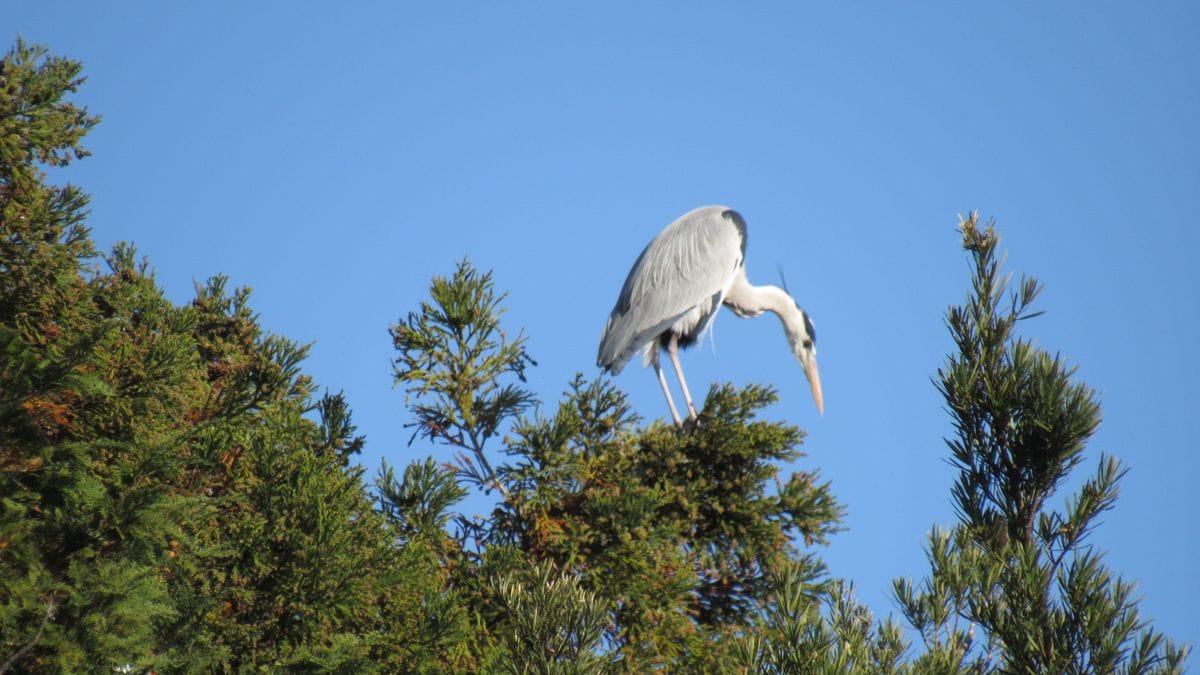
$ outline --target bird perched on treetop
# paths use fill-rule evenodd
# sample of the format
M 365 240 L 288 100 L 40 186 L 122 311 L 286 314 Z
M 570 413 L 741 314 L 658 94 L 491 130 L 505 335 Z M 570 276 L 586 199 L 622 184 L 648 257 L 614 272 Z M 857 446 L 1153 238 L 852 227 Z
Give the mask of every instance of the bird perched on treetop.
M 778 316 L 792 351 L 803 367 L 819 412 L 823 414 L 823 400 L 816 358 L 815 333 L 811 319 L 784 289 L 772 285 L 756 286 L 749 284 L 745 273 L 746 223 L 740 214 L 725 206 L 705 206 L 692 211 L 673 221 L 648 244 L 631 269 L 605 327 L 600 343 L 597 364 L 606 370 L 618 374 L 634 355 L 642 352 L 644 363 L 653 364 L 676 426 L 683 427 L 659 361 L 660 351 L 665 350 L 671 359 L 692 420 L 698 416 L 678 358 L 678 349 L 696 343 L 713 321 L 722 304 L 744 319 L 770 311 Z

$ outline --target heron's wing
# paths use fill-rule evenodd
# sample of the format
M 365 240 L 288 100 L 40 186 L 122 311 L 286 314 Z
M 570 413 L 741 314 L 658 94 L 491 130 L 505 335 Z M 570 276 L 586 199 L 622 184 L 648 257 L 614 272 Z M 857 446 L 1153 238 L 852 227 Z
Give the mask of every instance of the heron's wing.
M 745 228 L 740 216 L 726 207 L 710 205 L 686 214 L 667 226 L 644 250 L 632 268 L 606 326 L 598 356 L 598 364 L 618 372 L 634 354 L 693 309 L 701 308 L 699 317 L 708 317 L 719 308 L 721 297 L 731 284 L 743 262 Z

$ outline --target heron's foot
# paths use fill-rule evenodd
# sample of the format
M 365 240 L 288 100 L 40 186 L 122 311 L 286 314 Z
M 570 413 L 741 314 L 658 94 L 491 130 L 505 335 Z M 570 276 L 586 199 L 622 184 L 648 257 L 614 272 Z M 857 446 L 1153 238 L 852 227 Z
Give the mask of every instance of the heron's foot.
M 697 429 L 702 428 L 702 423 L 698 416 L 693 412 L 693 414 L 689 415 L 687 419 L 676 425 L 678 430 L 682 432 L 685 431 L 691 431 Z

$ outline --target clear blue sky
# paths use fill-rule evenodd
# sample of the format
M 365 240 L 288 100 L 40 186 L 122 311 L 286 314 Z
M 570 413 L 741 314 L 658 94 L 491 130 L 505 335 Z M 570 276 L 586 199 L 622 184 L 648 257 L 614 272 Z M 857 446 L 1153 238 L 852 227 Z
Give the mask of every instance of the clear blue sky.
M 430 450 L 407 442 L 403 395 L 391 388 L 389 326 L 424 298 L 429 278 L 467 255 L 510 292 L 508 326 L 525 328 L 537 366 L 529 384 L 551 405 L 577 370 L 593 376 L 598 336 L 629 266 L 645 243 L 672 218 L 700 204 L 723 203 L 739 209 L 748 220 L 750 280 L 773 283 L 782 264 L 792 290 L 817 323 L 827 413 L 820 419 L 774 319 L 717 318 L 714 343 L 687 354 L 686 367 L 698 395 L 711 382 L 770 383 L 783 398 L 768 414 L 809 430 L 805 468 L 818 468 L 849 511 L 848 528 L 821 554 L 877 614 L 891 614 L 890 579 L 926 573 L 922 542 L 931 525 L 953 523 L 944 441 L 951 428 L 931 379 L 951 347 L 942 314 L 968 292 L 968 269 L 955 232 L 956 214 L 974 209 L 999 221 L 1010 271 L 1042 279 L 1044 317 L 1022 324 L 1026 335 L 1079 366 L 1078 377 L 1101 392 L 1105 418 L 1078 473 L 1090 473 L 1101 450 L 1129 466 L 1120 501 L 1093 537 L 1115 571 L 1139 582 L 1144 614 L 1176 640 L 1200 644 L 1200 495 L 1200 367 L 1193 355 L 1200 327 L 1200 240 L 1194 214 L 1200 187 L 1200 6 L 1193 2 L 1117 3 L 750 3 L 170 3 L 20 2 L 4 9 L 0 30 L 85 62 L 89 80 L 77 99 L 104 118 L 87 143 L 96 155 L 59 174 L 94 194 L 91 227 L 100 246 L 131 239 L 150 258 L 172 300 L 188 301 L 193 282 L 220 272 L 249 287 L 266 329 L 315 344 L 307 369 L 325 387 L 345 390 L 368 442 L 362 461 L 373 470 L 383 456 L 400 465 Z M 653 374 L 633 366 L 617 379 L 644 417 L 666 414 Z

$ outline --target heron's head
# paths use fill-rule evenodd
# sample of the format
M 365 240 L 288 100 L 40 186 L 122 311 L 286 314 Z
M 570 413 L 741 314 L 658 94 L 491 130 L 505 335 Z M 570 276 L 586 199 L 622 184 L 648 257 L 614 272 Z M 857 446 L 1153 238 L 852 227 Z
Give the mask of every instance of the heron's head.
M 816 338 L 815 329 L 809 315 L 802 309 L 797 306 L 798 321 L 785 322 L 787 329 L 787 336 L 793 352 L 796 357 L 800 362 L 810 386 L 819 413 L 823 415 L 823 399 L 819 372 L 817 363 Z

